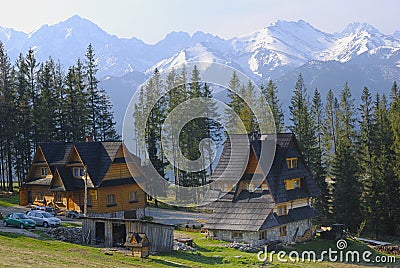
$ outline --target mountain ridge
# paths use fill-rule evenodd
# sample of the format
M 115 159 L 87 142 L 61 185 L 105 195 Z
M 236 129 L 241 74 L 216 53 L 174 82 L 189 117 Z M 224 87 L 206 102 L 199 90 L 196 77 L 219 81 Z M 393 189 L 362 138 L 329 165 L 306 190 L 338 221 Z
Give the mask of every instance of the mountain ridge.
M 157 68 L 161 71 L 181 64 L 188 61 L 203 61 L 216 62 L 236 68 L 247 75 L 257 83 L 265 82 L 270 79 L 276 81 L 284 105 L 288 105 L 288 91 L 293 89 L 297 75 L 302 72 L 306 84 L 312 89 L 318 87 L 323 95 L 330 88 L 337 88 L 346 82 L 360 91 L 364 85 L 376 91 L 389 87 L 392 82 L 400 76 L 400 30 L 390 34 L 384 34 L 372 25 L 365 23 L 353 22 L 340 31 L 332 33 L 323 32 L 304 20 L 294 21 L 277 20 L 264 28 L 241 36 L 224 39 L 216 35 L 199 31 L 192 34 L 181 31 L 173 31 L 154 44 L 148 44 L 137 38 L 120 38 L 105 31 L 91 21 L 76 15 L 64 21 L 51 25 L 44 25 L 29 34 L 0 26 L 0 39 L 12 61 L 16 60 L 20 52 L 24 54 L 32 47 L 39 62 L 44 61 L 50 56 L 60 61 L 65 69 L 74 64 L 79 57 L 83 59 L 89 42 L 94 47 L 99 70 L 98 74 L 113 103 L 117 121 L 121 127 L 124 109 L 130 100 L 124 95 L 131 96 L 136 88 Z M 359 97 L 357 91 L 354 97 Z

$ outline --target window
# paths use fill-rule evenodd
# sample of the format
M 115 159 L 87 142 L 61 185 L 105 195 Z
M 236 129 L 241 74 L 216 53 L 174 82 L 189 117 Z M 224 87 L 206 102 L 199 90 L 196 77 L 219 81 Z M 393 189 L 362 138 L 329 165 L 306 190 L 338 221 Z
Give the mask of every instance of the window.
M 286 226 L 280 226 L 280 236 L 286 236 L 287 234 L 287 230 Z
M 129 202 L 132 203 L 136 202 L 138 201 L 137 196 L 137 191 L 132 191 L 134 192 L 130 192 L 129 195 Z
M 107 196 L 107 206 L 115 206 L 116 204 L 115 198 L 115 194 L 110 194 L 108 195 Z
M 241 238 L 239 239 L 243 238 L 243 233 L 242 232 L 234 231 L 233 230 L 232 237 L 235 238 Z
M 301 188 L 301 179 L 299 178 L 292 178 L 294 179 L 289 179 L 285 180 L 285 186 L 286 190 L 291 190 L 299 188 Z
M 43 192 L 38 192 L 37 199 L 37 201 L 43 201 L 44 200 L 44 196 Z
M 83 177 L 85 175 L 85 171 L 84 168 L 81 168 L 75 167 L 73 170 L 74 177 Z
M 222 189 L 223 192 L 228 192 L 229 191 L 228 184 L 226 183 L 224 183 Z
M 48 168 L 46 167 L 41 167 L 41 176 L 44 177 L 48 175 Z
M 287 213 L 287 207 L 286 205 L 282 205 L 277 207 L 277 212 L 278 216 L 286 215 Z
M 298 167 L 298 158 L 294 157 L 290 158 L 286 158 L 287 166 L 290 169 L 294 169 Z
M 88 193 L 87 200 L 87 206 L 91 207 L 92 205 L 92 196 L 89 194 Z
M 267 231 L 265 230 L 261 231 L 260 231 L 259 235 L 259 239 L 262 240 L 266 240 L 267 238 Z
M 61 194 L 56 194 L 54 198 L 54 202 L 58 203 L 62 203 L 62 198 Z

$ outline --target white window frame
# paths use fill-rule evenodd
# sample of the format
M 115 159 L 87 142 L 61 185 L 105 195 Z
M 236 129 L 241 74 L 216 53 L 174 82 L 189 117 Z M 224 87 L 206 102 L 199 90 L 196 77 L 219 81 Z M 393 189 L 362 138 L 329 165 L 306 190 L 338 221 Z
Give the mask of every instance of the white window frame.
M 116 204 L 116 197 L 115 199 L 116 195 L 114 194 L 107 194 L 107 206 L 115 206 Z
M 49 174 L 48 169 L 47 167 L 41 167 L 41 176 L 44 177 L 45 177 Z
M 138 202 L 138 192 L 136 191 L 131 191 L 129 194 L 129 202 L 132 203 Z

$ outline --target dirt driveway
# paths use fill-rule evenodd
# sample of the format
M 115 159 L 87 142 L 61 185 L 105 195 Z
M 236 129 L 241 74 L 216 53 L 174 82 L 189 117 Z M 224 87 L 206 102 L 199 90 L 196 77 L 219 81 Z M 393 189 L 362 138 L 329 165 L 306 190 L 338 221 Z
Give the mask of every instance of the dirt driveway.
M 176 225 L 180 224 L 197 225 L 204 224 L 205 220 L 208 216 L 208 214 L 203 213 L 187 212 L 175 210 L 162 209 L 158 208 L 150 207 L 146 207 L 145 212 L 146 216 L 150 216 L 153 217 L 154 221 L 160 223 Z

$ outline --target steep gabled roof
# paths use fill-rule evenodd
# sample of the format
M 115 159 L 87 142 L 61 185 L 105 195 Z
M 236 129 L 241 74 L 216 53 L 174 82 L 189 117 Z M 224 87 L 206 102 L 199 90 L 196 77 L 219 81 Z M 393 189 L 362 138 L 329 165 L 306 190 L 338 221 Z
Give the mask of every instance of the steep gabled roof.
M 110 165 L 111 165 L 118 150 L 118 148 L 123 144 L 120 142 L 79 142 L 74 144 L 84 164 L 87 165 L 87 171 L 91 178 L 92 182 L 95 187 L 100 184 Z
M 249 139 L 247 135 L 235 134 L 237 135 L 231 135 L 226 141 L 218 163 L 211 177 L 211 181 L 224 181 L 235 182 L 239 180 L 245 171 L 245 167 L 243 167 L 243 163 L 248 160 L 249 156 Z M 232 150 L 232 143 L 235 147 L 235 150 Z
M 58 165 L 64 165 L 71 151 L 73 145 L 72 143 L 58 142 L 53 142 L 49 143 L 39 143 L 39 147 L 40 147 L 44 155 L 49 166 Z
M 228 202 L 218 201 L 213 203 L 214 212 L 207 222 L 204 227 L 207 229 L 224 230 L 235 230 L 258 231 L 261 227 L 274 205 L 272 198 L 268 191 L 258 192 L 250 192 L 244 189 L 233 202 Z
M 89 187 L 98 187 L 115 158 L 119 148 L 122 146 L 122 142 L 118 141 L 107 141 L 103 142 L 82 142 L 70 143 L 60 142 L 40 143 L 37 148 L 42 151 L 53 175 L 58 172 L 62 180 L 63 188 L 68 191 L 78 189 L 84 187 L 84 181 L 80 178 L 75 178 L 70 169 L 66 165 L 71 155 L 75 150 L 83 164 L 87 166 L 87 171 L 91 180 L 88 183 Z M 50 185 L 50 181 L 47 181 L 35 179 L 38 183 Z M 132 156 L 132 159 L 136 160 L 137 156 Z M 33 184 L 34 182 L 29 183 Z

